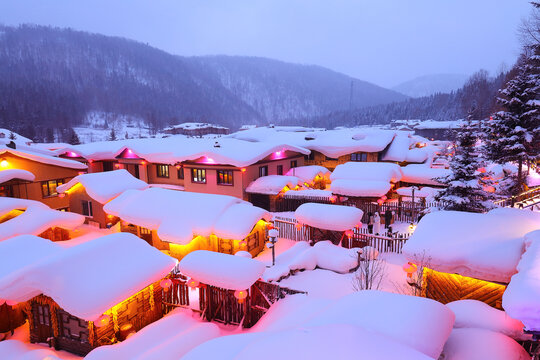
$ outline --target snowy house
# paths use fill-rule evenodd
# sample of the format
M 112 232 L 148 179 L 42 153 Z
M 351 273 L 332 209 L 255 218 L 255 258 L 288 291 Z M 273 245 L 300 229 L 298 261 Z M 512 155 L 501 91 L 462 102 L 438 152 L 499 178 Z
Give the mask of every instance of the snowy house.
M 303 165 L 304 155 L 310 153 L 307 149 L 275 141 L 251 142 L 230 138 L 208 139 L 188 138 L 179 135 L 158 139 L 136 139 L 85 144 L 62 149 L 57 152 L 61 156 L 89 162 L 90 172 L 111 171 L 115 169 L 125 169 L 134 176 L 150 184 L 158 184 L 180 186 L 187 191 L 234 196 L 247 201 L 245 190 L 250 183 L 259 177 L 269 175 L 282 175 L 291 168 Z
M 266 176 L 262 176 L 251 182 L 245 190 L 249 197 L 249 201 L 253 204 L 269 211 L 277 211 L 277 201 L 280 196 L 291 190 L 298 190 L 303 185 L 303 181 L 299 178 L 295 176 L 279 175 L 270 175 Z
M 160 280 L 169 273 L 176 264 L 176 260 L 158 251 L 131 234 L 118 233 L 105 236 L 67 248 L 61 247 L 47 240 L 27 236 L 14 238 L 0 243 L 0 253 L 3 259 L 0 263 L 0 297 L 22 308 L 28 318 L 31 342 L 36 343 L 48 342 L 57 349 L 62 349 L 83 356 L 96 347 L 113 343 L 126 336 L 128 332 L 138 330 L 162 317 Z M 28 252 L 29 256 L 21 256 Z
M 240 199 L 230 196 L 184 192 L 159 188 L 151 188 L 143 190 L 127 190 L 104 206 L 105 212 L 121 219 L 121 229 L 138 235 L 159 249 L 167 252 L 178 259 L 195 250 L 210 250 L 224 253 L 233 254 L 240 250 L 249 251 L 253 256 L 259 253 L 263 248 L 267 237 L 266 230 L 266 221 L 271 220 L 271 215 L 266 211 Z
M 405 244 L 403 251 L 408 260 L 423 268 L 423 290 L 426 296 L 445 303 L 462 299 L 474 299 L 482 301 L 492 306 L 500 308 L 502 296 L 511 278 L 518 270 L 517 266 L 524 249 L 524 235 L 532 231 L 540 228 L 540 214 L 516 209 L 500 208 L 484 214 L 449 211 L 440 211 L 428 214 L 421 219 L 414 233 Z
M 124 169 L 114 171 L 98 173 L 83 174 L 77 176 L 65 184 L 58 187 L 57 190 L 60 196 L 69 196 L 69 206 L 70 210 L 85 216 L 85 222 L 89 224 L 94 224 L 100 228 L 104 228 L 113 223 L 113 217 L 106 214 L 102 206 L 128 189 L 134 189 L 141 190 L 147 188 L 148 184 L 132 176 L 129 172 Z
M 35 200 L 39 201 L 55 209 L 68 209 L 68 199 L 59 198 L 55 187 L 68 181 L 82 171 L 86 170 L 87 166 L 79 162 L 61 158 L 54 156 L 53 152 L 31 148 L 26 146 L 19 146 L 11 147 L 0 145 L 0 197 L 4 196 Z
M 303 181 L 305 185 L 313 189 L 319 189 L 324 190 L 330 182 L 330 178 L 331 172 L 326 168 L 322 166 L 316 165 L 310 165 L 306 166 L 302 166 L 290 169 L 285 175 L 288 176 L 293 176 L 297 177 Z
M 411 164 L 401 168 L 403 175 L 401 181 L 403 186 L 416 185 L 425 185 L 433 187 L 443 187 L 444 185 L 437 179 L 447 176 L 451 173 L 451 170 L 437 167 L 437 168 L 430 167 L 428 164 Z
M 0 242 L 15 236 L 26 234 L 36 235 L 54 241 L 66 240 L 71 237 L 70 232 L 84 223 L 84 217 L 81 215 L 65 211 L 54 210 L 40 202 L 30 200 L 13 198 L 7 198 L 0 197 Z
M 330 178 L 332 182 L 330 188 L 333 194 L 345 197 L 352 198 L 352 200 L 376 200 L 388 194 L 395 184 L 401 180 L 402 176 L 401 168 L 397 164 L 387 163 L 359 163 L 350 162 L 337 166 Z
M 163 129 L 163 132 L 167 134 L 172 134 L 174 135 L 179 134 L 191 136 L 202 136 L 211 134 L 220 135 L 226 135 L 230 133 L 230 129 L 226 127 L 214 124 L 206 123 L 191 122 L 187 122 L 168 127 Z

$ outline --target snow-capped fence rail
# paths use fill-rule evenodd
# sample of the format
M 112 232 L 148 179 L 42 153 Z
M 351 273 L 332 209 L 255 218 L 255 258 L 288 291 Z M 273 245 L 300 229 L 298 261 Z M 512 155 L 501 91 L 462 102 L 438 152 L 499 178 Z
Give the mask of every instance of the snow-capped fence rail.
M 536 205 L 537 201 L 530 201 L 538 199 L 540 202 L 540 186 L 537 186 L 528 190 L 517 195 L 496 201 L 495 200 L 495 204 L 501 207 L 512 207 L 516 206 L 524 208 L 532 205 Z M 527 204 L 528 201 L 532 204 Z
M 341 243 L 343 247 L 351 248 L 352 247 L 358 247 L 371 246 L 376 248 L 381 252 L 386 252 L 401 253 L 403 245 L 409 239 L 410 233 L 394 233 L 390 234 L 386 232 L 380 235 L 370 234 L 366 228 L 355 228 L 351 239 L 344 238 Z M 299 225 L 296 219 L 277 216 L 274 219 L 274 227 L 278 230 L 280 238 L 284 238 L 295 241 L 310 241 L 313 230 L 312 227 Z

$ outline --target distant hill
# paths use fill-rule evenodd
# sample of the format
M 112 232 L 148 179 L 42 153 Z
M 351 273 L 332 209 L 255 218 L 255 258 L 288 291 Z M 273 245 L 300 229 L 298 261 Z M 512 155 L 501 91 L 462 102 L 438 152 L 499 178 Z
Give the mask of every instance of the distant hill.
M 391 89 L 414 98 L 423 97 L 439 93 L 449 93 L 462 87 L 466 82 L 469 76 L 461 74 L 435 74 L 431 75 L 426 75 L 401 83 Z
M 298 119 L 323 115 L 335 111 L 349 110 L 350 104 L 350 86 L 354 82 L 352 108 L 359 108 L 408 99 L 404 95 L 318 66 L 298 65 L 263 58 L 215 56 L 209 57 L 184 57 L 172 55 L 147 45 L 130 40 L 64 29 L 28 25 L 16 28 L 0 26 L 0 127 L 12 129 L 30 138 L 43 139 L 54 129 L 61 130 L 93 123 L 87 118 L 97 113 L 108 114 L 107 119 L 124 118 L 141 119 L 142 124 L 154 132 L 165 126 L 188 121 L 210 122 L 236 128 L 243 124 L 264 124 L 278 122 L 288 118 Z M 103 127 L 115 126 L 105 121 Z

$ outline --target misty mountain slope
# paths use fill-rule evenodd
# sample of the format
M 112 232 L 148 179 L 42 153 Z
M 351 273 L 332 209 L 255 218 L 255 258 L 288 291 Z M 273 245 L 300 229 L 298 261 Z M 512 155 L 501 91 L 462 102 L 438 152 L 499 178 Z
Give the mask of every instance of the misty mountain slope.
M 462 87 L 466 82 L 469 76 L 461 74 L 435 74 L 431 75 L 426 75 L 401 83 L 391 89 L 414 98 L 429 96 L 438 93 L 449 93 Z
M 99 112 L 143 119 L 154 131 L 167 125 L 188 121 L 212 122 L 235 128 L 247 123 L 264 124 L 282 119 L 318 116 L 331 112 L 349 109 L 350 77 L 316 66 L 297 65 L 261 58 L 215 56 L 211 57 L 186 57 L 176 56 L 135 41 L 78 31 L 38 26 L 0 27 L 0 126 L 12 129 L 32 138 L 42 138 L 47 128 L 63 129 L 81 125 L 89 113 Z M 404 95 L 355 79 L 353 107 L 370 106 L 406 99 Z
M 406 96 L 370 83 L 347 76 L 319 66 L 291 64 L 275 60 L 255 57 L 208 56 L 204 57 L 189 58 L 211 72 L 212 70 L 222 85 L 249 105 L 271 122 L 283 119 L 321 115 L 337 110 L 348 110 L 350 105 L 350 87 L 353 80 L 352 108 L 358 108 L 404 100 Z

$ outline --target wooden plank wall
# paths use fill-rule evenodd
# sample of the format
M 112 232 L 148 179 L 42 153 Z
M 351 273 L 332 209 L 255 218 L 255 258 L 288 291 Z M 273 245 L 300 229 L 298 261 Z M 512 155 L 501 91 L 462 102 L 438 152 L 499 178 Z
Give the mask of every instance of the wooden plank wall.
M 422 291 L 424 296 L 438 301 L 444 304 L 454 301 L 468 299 L 478 300 L 498 309 L 502 309 L 502 296 L 506 288 L 506 285 L 481 280 L 454 274 L 445 273 L 426 268 L 424 268 L 423 278 L 423 287 Z

